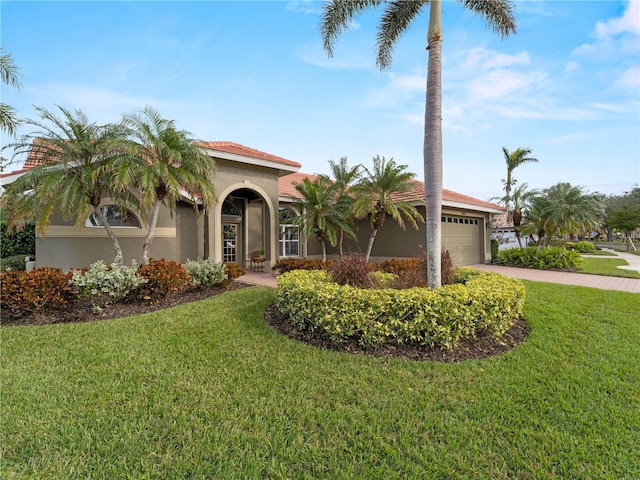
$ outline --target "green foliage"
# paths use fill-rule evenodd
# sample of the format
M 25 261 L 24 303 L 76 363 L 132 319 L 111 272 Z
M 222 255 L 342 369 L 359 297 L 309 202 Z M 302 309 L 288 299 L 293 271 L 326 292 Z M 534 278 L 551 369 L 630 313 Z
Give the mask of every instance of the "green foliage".
M 0 257 L 5 258 L 20 254 L 23 258 L 28 255 L 35 255 L 35 222 L 27 222 L 22 230 L 10 234 L 6 232 L 8 231 L 6 222 L 0 222 Z
M 187 260 L 185 267 L 191 278 L 192 283 L 198 287 L 204 287 L 216 285 L 224 282 L 229 277 L 225 271 L 225 267 L 222 263 L 216 262 L 210 259 L 198 259 L 196 260 Z
M 322 270 L 327 268 L 334 262 L 330 261 L 325 261 L 318 259 L 296 258 L 284 258 L 277 261 L 272 269 L 282 273 L 280 274 L 296 270 Z
M 236 263 L 229 262 L 224 263 L 225 269 L 227 276 L 227 282 L 225 283 L 230 283 L 237 278 L 241 276 L 246 274 L 246 269 L 242 266 Z
M 327 269 L 333 281 L 340 285 L 349 285 L 358 288 L 376 288 L 378 284 L 377 278 L 372 273 L 372 269 L 364 256 L 358 253 L 353 253 L 344 256 L 337 261 L 328 266 Z
M 417 257 L 415 258 L 397 259 L 395 258 L 382 262 L 375 267 L 381 270 L 381 271 L 394 274 L 396 278 L 389 284 L 389 288 L 402 289 L 417 287 L 427 287 L 427 261 L 426 257 Z M 448 251 L 441 252 L 441 284 L 446 285 L 454 283 L 454 267 Z
M 276 299 L 278 307 L 298 328 L 323 331 L 329 338 L 338 341 L 352 339 L 367 347 L 376 347 L 386 343 L 435 345 L 448 349 L 456 346 L 461 339 L 475 336 L 482 331 L 487 331 L 497 336 L 504 334 L 512 324 L 513 320 L 521 316 L 525 294 L 523 283 L 500 275 L 483 272 L 467 278 L 466 284 L 449 285 L 434 289 L 414 288 L 400 291 L 391 289 L 369 290 L 333 283 L 328 273 L 323 271 L 295 271 L 280 275 Z
M 491 257 L 493 261 L 497 261 L 499 253 L 499 243 L 497 239 L 492 238 L 491 241 Z
M 150 301 L 155 301 L 160 299 L 172 292 L 178 291 L 184 288 L 190 281 L 189 274 L 183 265 L 174 261 L 156 260 L 151 259 L 147 265 L 141 266 L 138 270 L 138 275 L 146 281 L 138 288 L 135 293 L 138 299 Z
M 30 272 L 11 270 L 0 273 L 0 281 L 2 285 L 0 296 L 0 307 L 3 315 L 12 318 L 18 318 L 33 313 L 42 313 L 52 309 L 61 309 L 67 306 L 75 297 L 75 293 L 69 282 L 71 273 L 63 273 L 60 269 L 46 268 L 40 268 Z
M 516 248 L 504 250 L 500 252 L 498 260 L 500 264 L 512 265 L 520 267 L 540 269 L 574 269 L 578 267 L 582 264 L 583 260 L 578 252 L 573 250 L 568 250 L 563 247 L 546 247 L 542 248 L 530 247 L 522 249 Z
M 595 244 L 591 242 L 587 241 L 579 241 L 577 242 L 566 242 L 564 246 L 570 250 L 574 250 L 580 253 L 588 254 L 597 252 Z
M 0 259 L 0 270 L 25 270 L 26 266 L 25 255 L 13 255 L 8 257 Z
M 70 282 L 78 291 L 81 297 L 91 297 L 94 304 L 105 303 L 122 300 L 146 282 L 147 281 L 137 274 L 138 268 L 134 261 L 131 267 L 117 263 L 113 263 L 107 266 L 101 259 L 90 266 L 89 270 L 74 270 L 71 275 Z

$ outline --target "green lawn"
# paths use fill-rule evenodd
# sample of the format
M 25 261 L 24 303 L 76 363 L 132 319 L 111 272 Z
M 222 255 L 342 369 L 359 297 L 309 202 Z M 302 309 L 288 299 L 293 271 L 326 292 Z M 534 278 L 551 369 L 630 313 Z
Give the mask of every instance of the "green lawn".
M 628 262 L 620 258 L 596 258 L 582 257 L 585 261 L 583 265 L 578 269 L 578 273 L 582 273 L 611 276 L 630 278 L 640 278 L 640 272 L 632 270 L 628 270 L 617 268 L 619 266 L 628 265 Z
M 251 287 L 167 311 L 129 318 L 77 324 L 2 328 L 0 478 L 27 478 L 290 479 L 404 479 L 408 478 L 477 479 L 640 479 L 640 295 L 575 287 L 528 282 L 525 318 L 533 330 L 528 340 L 513 351 L 489 359 L 453 364 L 381 359 L 320 350 L 279 336 L 265 322 L 262 315 L 275 293 L 267 287 Z

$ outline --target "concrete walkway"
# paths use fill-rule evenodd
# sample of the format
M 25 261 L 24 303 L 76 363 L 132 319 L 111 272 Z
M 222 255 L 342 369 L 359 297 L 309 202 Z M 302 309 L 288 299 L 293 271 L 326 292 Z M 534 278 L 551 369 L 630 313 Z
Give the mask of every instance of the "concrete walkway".
M 585 274 L 550 271 L 495 265 L 478 264 L 471 267 L 481 270 L 499 273 L 508 277 L 534 281 L 590 287 L 607 290 L 616 290 L 635 293 L 640 293 L 640 279 L 636 279 Z M 236 279 L 236 281 L 253 285 L 260 285 L 272 287 L 277 287 L 276 277 L 272 273 L 254 272 L 247 272 L 246 274 Z M 640 256 L 614 251 L 610 251 L 628 262 L 631 269 L 640 271 Z M 614 258 L 600 256 L 597 258 Z

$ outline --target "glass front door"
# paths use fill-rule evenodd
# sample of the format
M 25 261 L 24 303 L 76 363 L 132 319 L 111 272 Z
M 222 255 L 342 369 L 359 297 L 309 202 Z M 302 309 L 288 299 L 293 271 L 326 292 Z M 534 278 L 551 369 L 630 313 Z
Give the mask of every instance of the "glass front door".
M 223 225 L 223 262 L 230 262 L 237 263 L 239 254 L 238 250 L 239 242 L 239 225 L 227 223 Z

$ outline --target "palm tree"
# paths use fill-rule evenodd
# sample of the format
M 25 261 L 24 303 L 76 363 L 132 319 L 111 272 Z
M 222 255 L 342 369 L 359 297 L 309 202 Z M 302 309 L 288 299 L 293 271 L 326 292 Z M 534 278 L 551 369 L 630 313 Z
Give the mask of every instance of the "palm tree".
M 85 114 L 78 110 L 73 113 L 59 105 L 61 117 L 43 108 L 36 108 L 42 120 L 28 120 L 27 124 L 35 126 L 38 130 L 23 136 L 19 141 L 11 145 L 14 149 L 14 156 L 27 154 L 39 160 L 40 164 L 30 170 L 6 187 L 4 200 L 8 213 L 8 224 L 13 229 L 20 229 L 26 221 L 38 216 L 37 228 L 42 233 L 50 223 L 53 214 L 58 211 L 64 220 L 74 219 L 77 226 L 83 225 L 91 211 L 98 217 L 113 245 L 116 263 L 121 263 L 123 258 L 122 251 L 116 236 L 100 208 L 103 197 L 108 196 L 118 201 L 119 205 L 135 208 L 136 200 L 129 192 L 116 192 L 111 186 L 110 167 L 121 155 L 120 147 L 124 131 L 117 125 L 98 125 L 89 122 Z
M 521 227 L 523 219 L 523 212 L 528 208 L 530 200 L 537 192 L 528 190 L 528 183 L 523 183 L 515 188 L 512 195 L 506 195 L 499 199 L 498 201 L 508 207 L 507 220 L 513 223 L 515 234 L 520 248 L 522 248 L 521 235 Z
M 523 149 L 519 147 L 511 153 L 506 147 L 502 147 L 507 168 L 507 177 L 503 182 L 505 186 L 505 191 L 507 199 L 510 199 L 511 190 L 516 181 L 512 176 L 513 170 L 524 163 L 533 162 L 538 162 L 538 158 L 528 157 L 532 153 L 532 149 Z M 506 208 L 510 208 L 508 204 Z
M 398 195 L 412 191 L 415 184 L 414 179 L 415 175 L 407 170 L 407 165 L 397 165 L 393 159 L 386 160 L 385 157 L 375 156 L 373 160 L 373 167 L 371 171 L 363 166 L 364 174 L 362 180 L 351 189 L 357 197 L 354 207 L 354 215 L 358 218 L 369 217 L 372 229 L 368 244 L 365 260 L 369 260 L 373 245 L 378 232 L 384 223 L 388 213 L 404 231 L 406 219 L 416 230 L 418 228 L 417 221 L 425 222 L 423 217 L 414 206 L 407 202 L 398 200 Z
M 214 160 L 203 152 L 189 136 L 189 132 L 177 130 L 174 121 L 162 118 L 156 110 L 148 106 L 141 112 L 124 115 L 122 123 L 127 129 L 132 142 L 129 146 L 129 159 L 121 162 L 114 178 L 115 184 L 120 190 L 127 190 L 133 187 L 139 192 L 141 207 L 150 211 L 147 234 L 144 242 L 142 264 L 147 265 L 151 259 L 150 253 L 161 205 L 166 205 L 174 214 L 178 200 L 183 196 L 200 197 L 206 207 L 217 198 L 211 179 L 215 166 Z M 198 212 L 197 203 L 193 201 L 194 209 Z
M 14 63 L 11 54 L 2 53 L 2 48 L 0 48 L 0 80 L 6 85 L 11 86 L 19 90 L 22 88 L 19 78 L 20 74 L 18 69 Z M 7 104 L 0 102 L 0 130 L 4 131 L 13 137 L 16 133 L 16 130 L 20 123 L 18 119 L 14 108 Z
M 571 185 L 565 182 L 561 182 L 545 190 L 548 201 L 547 217 L 552 228 L 551 234 L 564 235 L 570 235 L 597 229 L 603 221 L 606 208 L 602 199 L 596 195 L 586 193 L 582 187 Z
M 300 227 L 301 236 L 305 240 L 313 234 L 321 245 L 323 261 L 326 260 L 326 244 L 327 240 L 332 245 L 336 246 L 338 230 L 342 230 L 351 236 L 355 236 L 352 227 L 345 219 L 342 212 L 343 208 L 338 200 L 334 183 L 325 176 L 318 176 L 313 182 L 305 177 L 301 183 L 294 184 L 294 188 L 300 193 L 301 197 L 293 200 L 292 205 L 300 214 L 292 222 Z
M 392 60 L 392 52 L 396 42 L 410 25 L 419 16 L 424 6 L 429 5 L 429 25 L 427 35 L 428 63 L 425 114 L 424 139 L 424 167 L 426 210 L 427 284 L 433 288 L 441 285 L 441 222 L 442 200 L 442 129 L 441 96 L 441 47 L 442 39 L 441 16 L 441 0 L 391 0 L 387 2 L 380 0 L 334 0 L 325 5 L 321 26 L 321 31 L 325 49 L 330 56 L 333 54 L 333 46 L 340 34 L 349 28 L 355 15 L 385 2 L 386 6 L 380 22 L 377 38 L 377 65 L 382 70 L 388 69 Z M 480 1 L 476 0 L 461 0 L 465 8 L 483 16 L 489 25 L 504 37 L 516 31 L 511 0 Z
M 329 161 L 334 184 L 333 188 L 337 197 L 337 203 L 341 208 L 341 212 L 346 223 L 351 221 L 351 211 L 353 207 L 353 198 L 349 195 L 348 191 L 351 185 L 359 179 L 360 173 L 361 165 L 357 165 L 353 167 L 349 167 L 347 161 L 347 157 L 342 157 L 339 162 Z M 337 244 L 340 257 L 344 257 L 343 247 L 344 229 L 340 228 L 338 232 Z M 351 222 L 352 229 L 355 229 L 355 224 Z

